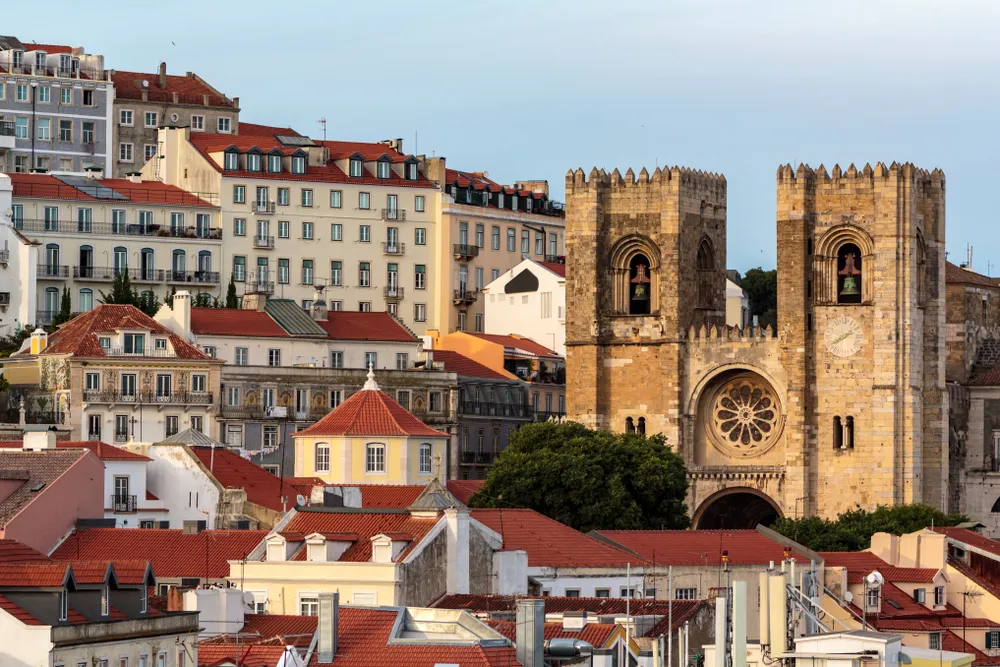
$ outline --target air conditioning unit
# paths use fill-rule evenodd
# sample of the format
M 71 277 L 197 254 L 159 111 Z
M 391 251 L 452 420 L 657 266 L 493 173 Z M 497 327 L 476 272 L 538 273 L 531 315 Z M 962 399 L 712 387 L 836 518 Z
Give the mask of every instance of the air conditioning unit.
M 10 292 L 0 292 L 0 307 L 6 307 L 10 305 Z

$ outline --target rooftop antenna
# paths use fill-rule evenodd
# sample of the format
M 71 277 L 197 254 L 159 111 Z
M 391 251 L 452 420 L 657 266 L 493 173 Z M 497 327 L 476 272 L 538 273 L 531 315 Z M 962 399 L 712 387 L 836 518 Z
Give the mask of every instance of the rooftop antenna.
M 324 143 L 327 139 L 327 121 L 325 117 L 321 117 L 317 122 L 321 125 L 323 133 L 323 137 Z
M 973 248 L 972 244 L 967 244 L 967 267 L 970 271 L 972 270 Z

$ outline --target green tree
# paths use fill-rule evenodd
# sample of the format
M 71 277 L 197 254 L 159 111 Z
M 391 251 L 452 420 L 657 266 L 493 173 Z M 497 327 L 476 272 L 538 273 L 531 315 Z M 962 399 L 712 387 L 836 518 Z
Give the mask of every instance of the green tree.
M 151 290 L 147 290 L 139 294 L 135 305 L 147 315 L 152 316 L 157 313 L 161 305 L 155 294 Z
M 100 300 L 102 304 L 133 305 L 138 306 L 139 297 L 130 280 L 127 271 L 116 272 L 112 285 L 111 293 L 100 292 Z
M 210 294 L 204 293 L 198 293 L 195 297 L 192 305 L 195 307 L 200 307 L 205 308 L 212 307 L 212 298 Z
M 777 322 L 777 273 L 776 268 L 765 272 L 760 266 L 747 271 L 739 283 L 749 301 L 751 314 L 758 317 L 759 327 L 764 328 L 770 325 L 776 332 Z
M 54 317 L 52 321 L 52 328 L 69 321 L 72 317 L 71 308 L 71 294 L 69 288 L 64 286 L 61 296 L 59 312 Z
M 499 456 L 482 488 L 469 501 L 471 507 L 529 508 L 582 531 L 598 529 L 681 529 L 689 526 L 685 501 L 687 488 L 686 470 L 682 459 L 665 445 L 665 438 L 660 435 L 649 437 L 589 429 L 578 423 L 543 422 L 524 426 L 512 436 L 510 444 Z
M 813 516 L 799 519 L 780 518 L 771 528 L 815 551 L 857 551 L 869 548 L 872 534 L 883 532 L 899 535 L 910 533 L 932 526 L 953 526 L 968 520 L 964 515 L 946 514 L 930 506 L 918 504 L 911 505 L 879 506 L 870 512 L 861 508 L 850 510 L 839 515 L 836 520 L 828 520 Z
M 239 308 L 239 302 L 236 290 L 235 281 L 232 274 L 229 283 L 225 300 L 225 308 Z

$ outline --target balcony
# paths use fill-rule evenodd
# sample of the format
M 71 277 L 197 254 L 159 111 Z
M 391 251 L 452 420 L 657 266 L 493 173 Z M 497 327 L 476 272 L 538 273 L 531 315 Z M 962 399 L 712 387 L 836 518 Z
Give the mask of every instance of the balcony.
M 0 137 L 7 137 L 5 136 L 14 137 L 15 135 L 15 122 L 7 120 L 0 120 Z
M 128 269 L 130 281 L 138 283 L 161 283 L 165 281 L 165 277 L 166 271 L 162 269 L 153 269 L 148 268 L 144 269 Z
M 464 244 L 454 244 L 454 255 L 456 259 L 462 260 L 466 260 L 478 257 L 480 248 L 476 245 Z
M 461 463 L 471 465 L 487 465 L 493 462 L 495 455 L 493 452 L 483 451 L 476 452 L 470 451 L 461 451 Z
M 53 233 L 60 234 L 86 234 L 116 236 L 179 238 L 215 240 L 221 240 L 223 231 L 219 228 L 198 226 L 182 227 L 170 227 L 151 223 L 147 224 L 102 222 L 84 222 L 63 220 L 21 219 L 14 224 L 19 230 L 29 235 Z
M 397 243 L 393 244 L 382 242 L 382 250 L 385 255 L 397 256 L 401 256 L 405 254 L 405 243 Z
M 454 290 L 454 305 L 465 305 L 473 303 L 478 299 L 478 292 L 473 290 L 461 289 Z
M 115 513 L 131 512 L 137 512 L 137 495 L 116 495 L 111 495 L 109 508 Z
M 79 266 L 74 266 L 73 275 L 74 279 L 81 279 L 99 281 L 112 281 L 121 270 L 107 267 Z
M 498 417 L 528 418 L 531 413 L 527 404 L 520 404 L 497 402 L 463 401 L 460 405 L 462 414 L 468 415 Z
M 117 391 L 92 390 L 84 392 L 84 403 L 113 404 L 121 403 L 128 404 L 158 404 L 181 405 L 211 405 L 213 401 L 213 394 L 209 392 L 181 392 L 166 394 L 158 394 L 152 391 L 144 391 L 125 393 Z M 132 354 L 113 354 L 118 350 L 104 350 L 110 356 L 141 356 Z M 172 355 L 152 355 L 150 350 L 146 350 L 142 356 L 174 356 Z
M 406 210 L 400 209 L 383 208 L 381 211 L 382 220 L 389 221 L 406 221 Z
M 191 283 L 208 284 L 219 284 L 220 281 L 219 272 L 211 271 L 189 271 L 167 270 L 167 284 Z
M 404 288 L 396 286 L 388 286 L 384 288 L 384 298 L 387 300 L 399 300 L 403 299 L 404 293 Z
M 274 295 L 275 283 L 272 281 L 249 281 L 246 283 L 245 292 L 247 294 L 251 294 Z
M 56 310 L 36 310 L 36 318 L 34 324 L 37 326 L 49 325 L 60 312 Z
M 253 212 L 257 214 L 274 214 L 276 209 L 276 204 L 272 200 L 271 202 L 255 201 L 253 204 Z
M 61 425 L 66 423 L 67 414 L 65 412 L 53 411 L 25 411 L 25 424 L 40 425 Z M 5 411 L 0 411 L 0 419 L 2 423 L 13 424 L 20 423 L 20 411 L 16 408 L 10 408 Z
M 114 437 L 116 443 L 123 443 L 128 442 L 129 438 L 129 433 L 126 431 L 116 431 L 115 434 L 115 439 Z
M 275 246 L 275 241 L 273 236 L 254 236 L 253 240 L 253 244 L 254 248 L 269 249 L 273 249 Z
M 534 421 L 538 422 L 547 421 L 552 418 L 560 419 L 566 416 L 564 411 L 552 411 L 534 410 Z
M 63 280 L 68 278 L 70 273 L 68 265 L 39 264 L 37 267 L 37 277 L 44 279 Z
M 544 255 L 544 261 L 548 263 L 565 264 L 565 256 L 555 255 Z

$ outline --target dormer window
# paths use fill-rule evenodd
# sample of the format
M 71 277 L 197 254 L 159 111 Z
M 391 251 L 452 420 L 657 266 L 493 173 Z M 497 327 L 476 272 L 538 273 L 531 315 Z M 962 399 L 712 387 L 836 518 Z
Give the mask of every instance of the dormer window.
M 291 161 L 292 173 L 295 174 L 304 174 L 306 171 L 306 158 L 302 156 L 293 156 Z
M 234 151 L 229 151 L 224 154 L 224 169 L 227 171 L 237 171 L 239 168 L 239 154 Z
M 377 175 L 379 179 L 386 179 L 390 178 L 390 165 L 388 161 L 380 161 L 377 165 Z
M 59 592 L 59 621 L 68 621 L 68 593 L 66 589 L 64 589 Z
M 101 595 L 101 616 L 105 617 L 109 616 L 110 603 L 109 598 L 109 585 L 102 586 Z
M 157 338 L 154 342 L 156 350 L 161 351 L 165 351 L 167 348 L 167 339 L 163 338 Z
M 489 191 L 488 190 L 484 190 L 481 197 L 482 203 L 484 207 L 489 205 L 490 195 Z
M 935 606 L 941 606 L 945 605 L 945 590 L 944 586 L 936 586 L 934 589 L 934 602 Z
M 102 350 L 106 351 L 110 349 L 111 345 L 111 338 L 109 337 L 103 336 L 99 338 L 99 344 Z
M 878 586 L 868 588 L 867 593 L 867 606 L 869 610 L 877 610 L 879 607 L 880 592 Z
M 148 587 L 144 585 L 141 587 L 140 608 L 140 613 L 148 613 Z
M 261 171 L 261 156 L 256 153 L 247 153 L 247 171 L 257 172 Z
M 282 156 L 273 154 L 268 156 L 268 171 L 272 173 L 280 173 L 282 170 L 281 160 Z
M 142 355 L 144 352 L 144 342 L 145 338 L 144 334 L 126 333 L 123 336 L 123 350 L 125 354 L 133 354 Z
M 525 209 L 528 213 L 532 211 L 532 205 L 533 201 L 530 197 L 525 200 Z
M 349 164 L 349 171 L 350 177 L 355 178 L 360 178 L 362 175 L 362 163 L 361 159 L 355 158 L 351 158 Z
M 512 198 L 512 210 L 517 210 L 518 208 L 518 199 L 517 195 L 513 195 Z
M 46 59 L 47 52 L 41 51 L 35 53 L 35 62 L 36 68 L 41 69 L 45 69 Z
M 497 204 L 498 208 L 504 208 L 504 194 L 505 193 L 502 192 L 498 193 L 498 197 Z
M 406 168 L 407 175 L 407 179 L 412 181 L 416 181 L 418 177 L 418 167 L 416 163 L 409 163 Z
M 66 72 L 70 71 L 71 67 L 71 56 L 66 54 L 60 54 L 60 72 Z
M 13 50 L 12 53 L 12 66 L 15 68 L 20 68 L 23 64 L 23 60 L 24 52 L 19 50 Z

